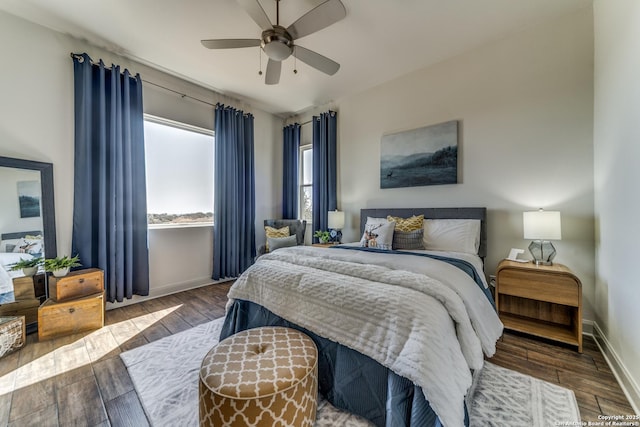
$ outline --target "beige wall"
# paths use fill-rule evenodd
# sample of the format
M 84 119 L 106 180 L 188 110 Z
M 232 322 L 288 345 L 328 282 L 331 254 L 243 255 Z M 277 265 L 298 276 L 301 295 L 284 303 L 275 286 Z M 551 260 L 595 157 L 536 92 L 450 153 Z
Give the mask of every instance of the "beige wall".
M 108 64 L 115 63 L 141 74 L 142 78 L 212 104 L 219 102 L 237 107 L 253 113 L 255 117 L 256 191 L 257 216 L 256 221 L 259 225 L 265 217 L 272 217 L 276 211 L 273 200 L 281 200 L 281 145 L 282 119 L 252 107 L 248 104 L 231 99 L 146 66 L 110 53 L 80 41 L 0 11 L 0 56 L 3 60 L 0 78 L 0 155 L 53 163 L 54 173 L 58 254 L 69 254 L 71 246 L 73 197 L 73 150 L 74 132 L 73 103 L 73 68 L 69 52 L 87 52 L 95 61 L 101 58 Z M 212 263 L 212 229 L 204 227 L 181 230 L 151 230 L 149 234 L 151 279 L 151 296 L 210 282 Z M 213 127 L 214 107 L 144 83 L 144 112 L 210 129 Z M 263 242 L 260 225 L 257 238 L 258 242 Z
M 426 69 L 415 72 L 362 93 L 339 100 L 329 107 L 338 110 L 338 138 L 339 172 L 338 206 L 348 213 L 344 241 L 353 241 L 359 238 L 359 209 L 367 207 L 419 207 L 484 206 L 488 208 L 489 253 L 486 264 L 486 274 L 493 274 L 499 261 L 507 255 L 510 247 L 526 248 L 528 244 L 522 237 L 522 212 L 540 207 L 562 211 L 563 240 L 556 243 L 558 251 L 556 261 L 567 265 L 577 273 L 584 285 L 585 319 L 593 319 L 594 270 L 593 191 L 593 43 L 592 10 L 587 7 L 580 12 L 535 26 Z M 450 185 L 381 190 L 379 183 L 380 141 L 383 134 L 447 121 L 460 120 L 459 164 L 461 183 Z M 308 120 L 308 114 L 296 118 L 301 121 Z
M 622 376 L 626 378 L 628 391 L 637 411 L 640 406 L 640 281 L 636 268 L 640 235 L 640 194 L 638 187 L 640 172 L 638 165 L 640 158 L 640 41 L 640 3 L 636 0 L 596 0 L 594 6 L 595 38 L 594 121 L 596 243 L 596 276 L 595 299 L 596 321 L 606 341 L 610 358 L 620 365 Z

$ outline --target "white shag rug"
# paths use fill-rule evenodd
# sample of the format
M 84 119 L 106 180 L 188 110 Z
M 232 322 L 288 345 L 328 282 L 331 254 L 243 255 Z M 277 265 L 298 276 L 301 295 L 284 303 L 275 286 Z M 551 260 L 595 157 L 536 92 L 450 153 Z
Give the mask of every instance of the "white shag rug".
M 223 319 L 212 321 L 120 354 L 126 366 L 140 400 L 151 425 L 155 427 L 168 426 L 198 426 L 198 376 L 201 362 L 210 349 L 217 343 Z M 580 422 L 580 416 L 574 393 L 570 390 L 486 362 L 477 385 L 470 414 L 471 426 L 513 426 L 517 425 L 537 427 L 552 425 L 562 422 Z M 337 409 L 324 400 L 320 400 L 316 427 L 344 426 L 357 427 L 372 426 L 369 422 L 359 417 Z

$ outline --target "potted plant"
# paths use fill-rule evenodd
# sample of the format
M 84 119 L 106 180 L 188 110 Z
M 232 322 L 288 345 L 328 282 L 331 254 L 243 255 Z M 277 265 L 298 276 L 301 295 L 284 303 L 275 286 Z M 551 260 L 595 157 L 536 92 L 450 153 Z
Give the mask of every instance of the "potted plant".
M 42 257 L 34 257 L 29 259 L 22 259 L 15 263 L 11 264 L 10 271 L 16 271 L 21 270 L 25 276 L 30 277 L 34 275 L 37 271 L 39 266 L 42 262 Z
M 44 259 L 44 265 L 45 271 L 50 272 L 56 277 L 62 277 L 68 274 L 70 268 L 77 267 L 83 265 L 79 261 L 79 256 L 70 257 L 66 256 L 49 259 Z
M 313 237 L 317 237 L 321 243 L 325 244 L 328 243 L 331 237 L 329 231 L 323 231 L 319 230 L 314 233 Z

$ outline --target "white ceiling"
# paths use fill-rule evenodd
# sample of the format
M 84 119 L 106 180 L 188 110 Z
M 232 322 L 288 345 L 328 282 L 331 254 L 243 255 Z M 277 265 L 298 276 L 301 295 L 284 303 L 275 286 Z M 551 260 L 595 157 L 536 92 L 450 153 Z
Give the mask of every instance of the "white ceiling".
M 283 62 L 280 84 L 273 86 L 264 85 L 264 76 L 258 76 L 260 55 L 258 47 L 229 50 L 208 50 L 199 43 L 201 39 L 224 38 L 259 38 L 262 31 L 234 0 L 0 0 L 0 9 L 123 55 L 163 69 L 225 94 L 250 99 L 269 112 L 287 116 L 313 106 L 325 104 L 451 57 L 535 23 L 591 5 L 591 0 L 343 0 L 347 13 L 345 19 L 314 34 L 298 39 L 296 43 L 341 63 L 341 69 L 333 76 L 328 76 L 297 60 L 298 74 L 293 74 L 294 62 L 293 56 Z M 285 27 L 325 0 L 282 0 L 280 4 L 280 24 Z M 275 0 L 259 0 L 271 20 L 275 23 Z M 262 54 L 263 72 L 268 58 Z

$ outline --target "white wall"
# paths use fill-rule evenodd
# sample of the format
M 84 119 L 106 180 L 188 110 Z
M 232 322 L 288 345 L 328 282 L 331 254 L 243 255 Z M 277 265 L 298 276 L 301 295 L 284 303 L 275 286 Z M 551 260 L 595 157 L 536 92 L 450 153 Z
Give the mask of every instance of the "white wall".
M 567 265 L 575 271 L 583 283 L 585 318 L 593 319 L 594 270 L 592 109 L 593 105 L 593 33 L 591 8 L 585 8 L 577 13 L 537 25 L 431 67 L 410 74 L 357 95 L 338 100 L 330 108 L 338 110 L 338 207 L 348 213 L 344 241 L 353 241 L 359 238 L 359 209 L 375 207 L 429 207 L 484 206 L 488 208 L 488 251 L 486 274 L 492 274 L 511 247 L 526 248 L 529 242 L 522 238 L 522 211 L 540 208 L 562 211 L 563 240 L 556 243 L 558 251 L 556 261 Z M 383 134 L 454 120 L 460 120 L 459 164 L 460 184 L 381 190 L 379 182 L 380 142 Z M 300 121 L 308 120 L 309 113 L 296 118 Z
M 0 233 L 8 233 L 30 231 L 42 231 L 42 216 L 37 217 L 25 218 L 20 218 L 20 209 L 17 188 L 18 181 L 36 181 L 40 182 L 40 172 L 31 170 L 0 167 Z
M 620 364 L 628 382 L 627 387 L 637 412 L 640 407 L 640 304 L 640 282 L 636 267 L 640 237 L 640 222 L 637 215 L 640 210 L 640 170 L 638 163 L 640 156 L 640 55 L 640 3 L 636 0 L 596 0 L 594 6 L 595 40 L 594 111 L 594 147 L 596 234 L 596 278 L 595 299 L 596 321 L 610 347 L 610 357 Z
M 115 63 L 135 73 L 139 72 L 143 79 L 206 102 L 200 102 L 145 83 L 143 96 L 145 112 L 209 129 L 213 128 L 214 113 L 211 104 L 219 102 L 251 112 L 255 115 L 256 193 L 258 242 L 263 242 L 264 236 L 260 236 L 262 220 L 266 217 L 272 217 L 277 210 L 273 202 L 281 199 L 281 176 L 281 144 L 282 120 L 270 114 L 144 65 L 118 56 L 83 42 L 0 11 L 0 57 L 4 58 L 0 78 L 0 155 L 53 163 L 58 254 L 69 254 L 71 250 L 73 196 L 73 150 L 74 132 L 73 99 L 73 66 L 69 54 L 87 52 L 94 60 L 103 59 L 106 64 Z M 149 234 L 152 296 L 210 282 L 212 263 L 212 228 L 193 228 L 185 230 L 151 230 Z

